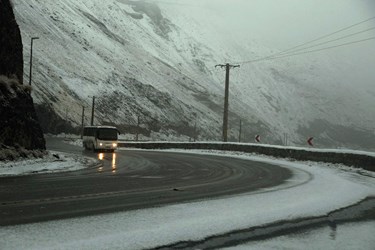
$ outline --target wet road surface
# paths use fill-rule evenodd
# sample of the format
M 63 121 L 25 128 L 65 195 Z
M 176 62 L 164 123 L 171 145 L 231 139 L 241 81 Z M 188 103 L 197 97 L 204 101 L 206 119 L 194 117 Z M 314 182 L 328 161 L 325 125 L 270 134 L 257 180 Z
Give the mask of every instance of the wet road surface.
M 1 178 L 0 187 L 0 225 L 10 225 L 97 214 L 145 208 L 235 194 L 252 191 L 281 184 L 291 177 L 292 173 L 288 169 L 268 164 L 227 157 L 161 152 L 128 150 L 120 150 L 115 153 L 96 153 L 84 151 L 79 147 L 62 143 L 60 139 L 48 139 L 47 149 L 79 154 L 97 158 L 102 163 L 83 170 L 65 173 L 33 175 L 18 177 Z

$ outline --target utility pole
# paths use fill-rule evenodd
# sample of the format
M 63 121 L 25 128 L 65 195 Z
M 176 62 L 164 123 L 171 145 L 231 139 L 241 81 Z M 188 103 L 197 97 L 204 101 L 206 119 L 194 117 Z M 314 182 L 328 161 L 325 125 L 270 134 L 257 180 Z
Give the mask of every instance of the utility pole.
M 83 138 L 84 124 L 85 109 L 84 105 L 83 107 L 82 105 L 82 120 L 81 127 L 82 125 L 81 136 L 81 140 Z
M 197 122 L 195 119 L 194 130 L 194 142 L 196 142 L 197 138 Z
M 93 96 L 92 105 L 92 109 L 91 120 L 91 124 L 89 125 L 93 126 L 94 124 L 94 117 L 95 103 L 95 96 Z
M 240 119 L 239 133 L 239 142 L 241 142 L 242 126 L 242 120 Z
M 223 137 L 223 142 L 227 142 L 228 119 L 228 115 L 229 97 L 229 81 L 230 69 L 233 68 L 240 67 L 240 65 L 232 65 L 228 63 L 226 64 L 221 64 L 214 66 L 217 67 L 226 68 L 225 88 L 224 106 L 223 125 L 223 134 L 222 139 Z
M 137 119 L 137 128 L 135 141 L 138 141 L 138 139 L 140 128 L 140 117 L 138 114 Z
M 30 65 L 29 74 L 29 84 L 31 87 L 32 79 L 32 71 L 33 55 L 33 41 L 39 39 L 39 37 L 32 37 L 31 39 L 30 54 L 30 63 L 29 67 Z
M 284 145 L 287 146 L 288 146 L 288 137 L 287 133 L 284 133 Z
M 193 141 L 196 142 L 197 138 L 197 113 L 194 112 L 193 114 L 194 116 L 194 126 L 193 137 Z

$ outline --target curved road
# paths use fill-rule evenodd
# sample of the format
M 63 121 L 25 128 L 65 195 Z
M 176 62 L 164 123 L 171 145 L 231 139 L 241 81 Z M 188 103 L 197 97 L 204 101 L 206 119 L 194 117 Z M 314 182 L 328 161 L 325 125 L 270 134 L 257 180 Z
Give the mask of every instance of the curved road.
M 82 151 L 82 148 L 63 143 L 58 139 L 49 139 L 47 145 L 48 149 L 81 154 L 92 157 L 103 157 L 101 164 L 79 171 L 64 173 L 5 178 L 0 178 L 0 225 L 9 225 L 72 217 L 150 207 L 240 193 L 278 185 L 290 178 L 292 174 L 288 169 L 268 164 L 226 157 L 147 151 L 126 150 L 113 153 L 98 154 Z

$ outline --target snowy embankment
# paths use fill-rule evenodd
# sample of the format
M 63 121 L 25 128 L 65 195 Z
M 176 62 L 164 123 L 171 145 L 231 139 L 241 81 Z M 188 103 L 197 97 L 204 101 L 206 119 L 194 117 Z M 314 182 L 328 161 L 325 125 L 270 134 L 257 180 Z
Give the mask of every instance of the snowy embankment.
M 96 160 L 91 158 L 85 157 L 78 155 L 62 153 L 60 152 L 49 151 L 43 158 L 22 159 L 15 161 L 10 161 L 0 162 L 0 177 L 25 175 L 34 174 L 48 173 L 63 172 L 80 170 L 85 168 L 96 163 Z
M 363 170 L 360 174 L 354 170 L 343 166 L 339 169 L 328 164 L 309 162 L 294 162 L 242 153 L 228 152 L 212 152 L 210 153 L 279 165 L 287 168 L 294 172 L 294 177 L 281 186 L 262 190 L 255 192 L 214 199 L 125 212 L 71 219 L 15 226 L 0 227 L 0 244 L 3 249 L 47 249 L 51 248 L 60 249 L 143 249 L 189 240 L 201 240 L 209 236 L 225 234 L 234 230 L 245 229 L 268 224 L 279 221 L 326 215 L 332 211 L 354 204 L 366 198 L 375 196 L 375 190 L 374 173 Z M 208 154 L 211 152 L 190 151 L 194 153 Z

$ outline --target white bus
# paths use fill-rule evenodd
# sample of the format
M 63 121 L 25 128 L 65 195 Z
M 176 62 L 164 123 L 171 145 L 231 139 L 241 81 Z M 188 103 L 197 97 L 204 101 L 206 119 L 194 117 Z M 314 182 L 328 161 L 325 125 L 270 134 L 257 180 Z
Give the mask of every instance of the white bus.
M 109 126 L 86 126 L 85 128 L 84 126 L 83 137 L 83 147 L 86 149 L 90 149 L 94 151 L 104 150 L 108 150 L 112 152 L 113 152 L 117 149 L 118 143 L 118 134 L 120 134 L 119 130 L 115 127 Z

